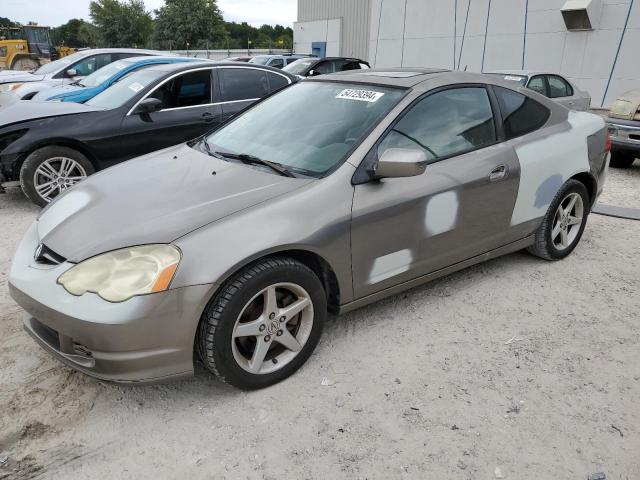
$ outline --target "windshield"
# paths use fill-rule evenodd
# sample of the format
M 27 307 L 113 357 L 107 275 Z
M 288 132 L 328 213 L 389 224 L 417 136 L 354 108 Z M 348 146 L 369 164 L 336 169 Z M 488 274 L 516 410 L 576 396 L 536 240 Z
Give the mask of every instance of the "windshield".
M 403 95 L 404 90 L 374 86 L 355 85 L 324 82 L 303 82 L 292 86 L 258 104 L 206 138 L 210 151 L 243 155 L 248 155 L 279 164 L 295 172 L 319 177 L 341 163 L 352 148 L 359 143 L 373 125 L 378 123 Z
M 306 70 L 314 64 L 318 60 L 314 59 L 300 59 L 291 63 L 282 69 L 282 70 L 295 75 L 301 75 L 306 72 Z
M 266 65 L 270 59 L 272 57 L 264 56 L 257 56 L 252 58 L 251 58 L 249 62 L 252 63 L 262 65 Z
M 167 72 L 160 70 L 141 70 L 130 74 L 122 78 L 116 83 L 91 99 L 85 103 L 88 105 L 108 109 L 118 108 L 126 103 L 154 81 Z
M 527 77 L 522 75 L 509 74 L 499 73 L 489 73 L 489 75 L 497 76 L 503 79 L 503 80 L 516 82 L 520 84 L 521 86 L 525 86 L 527 81 Z
M 82 79 L 79 84 L 85 87 L 94 87 L 100 85 L 131 64 L 131 62 L 126 62 L 122 60 L 121 61 L 117 61 L 101 68 L 95 72 Z
M 41 67 L 34 71 L 34 74 L 42 74 L 42 75 L 56 72 L 73 63 L 85 57 L 86 54 L 79 52 L 73 54 L 43 65 Z

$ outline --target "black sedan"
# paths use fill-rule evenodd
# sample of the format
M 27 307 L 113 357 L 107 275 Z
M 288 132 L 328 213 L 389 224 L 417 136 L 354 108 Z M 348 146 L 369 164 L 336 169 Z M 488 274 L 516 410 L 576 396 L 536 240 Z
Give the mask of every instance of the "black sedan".
M 84 104 L 65 102 L 19 102 L 0 111 L 0 182 L 3 187 L 19 184 L 27 196 L 36 204 L 44 206 L 68 188 L 94 172 L 135 157 L 193 139 L 215 128 L 254 102 L 294 82 L 296 77 L 268 67 L 219 62 L 196 62 L 198 63 L 161 65 L 134 72 Z
M 366 69 L 370 68 L 369 63 L 360 59 L 345 57 L 326 57 L 324 58 L 311 57 L 307 58 L 302 58 L 285 66 L 282 71 L 301 77 L 309 77 L 346 71 Z

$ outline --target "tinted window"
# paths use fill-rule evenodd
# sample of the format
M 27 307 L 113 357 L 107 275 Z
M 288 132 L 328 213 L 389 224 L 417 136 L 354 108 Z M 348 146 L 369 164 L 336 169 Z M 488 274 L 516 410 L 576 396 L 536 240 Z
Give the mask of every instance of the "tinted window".
M 279 89 L 285 87 L 289 83 L 287 79 L 281 75 L 276 74 L 272 73 L 268 73 L 268 77 L 269 81 L 270 89 L 271 92 Z
M 361 69 L 360 64 L 359 62 L 351 60 L 341 60 L 343 61 L 336 62 L 337 71 L 343 71 L 356 70 Z
M 547 95 L 546 90 L 545 82 L 544 81 L 544 77 L 540 76 L 536 76 L 538 77 L 533 77 L 530 81 L 528 85 L 528 88 L 546 96 Z
M 77 71 L 76 76 L 86 76 L 91 74 L 95 72 L 106 65 L 112 62 L 111 54 L 101 54 L 99 55 L 91 56 L 77 63 L 71 67 Z
M 549 96 L 552 98 L 556 98 L 570 96 L 572 95 L 572 89 L 568 83 L 563 79 L 559 77 L 555 76 L 548 76 L 549 92 Z
M 410 109 L 393 128 L 379 146 L 378 151 L 379 156 L 389 148 L 421 148 L 430 160 L 452 155 L 482 147 L 494 143 L 496 139 L 494 120 L 488 93 L 485 88 L 473 87 L 446 90 L 431 95 L 421 100 Z
M 156 98 L 162 101 L 162 109 L 211 104 L 211 70 L 206 70 L 196 71 L 184 74 L 174 78 L 165 83 L 150 95 L 151 98 Z
M 246 68 L 224 68 L 219 70 L 221 86 L 222 101 L 232 101 L 261 98 L 269 93 L 269 84 L 266 70 Z
M 85 104 L 108 109 L 119 107 L 139 94 L 148 86 L 156 82 L 158 78 L 166 73 L 162 71 L 152 70 L 144 70 L 131 73 L 87 102 Z
M 283 68 L 284 66 L 284 60 L 280 58 L 275 58 L 277 59 L 273 59 L 268 65 L 274 68 Z
M 330 61 L 324 61 L 326 62 L 321 62 L 315 66 L 314 66 L 313 70 L 319 73 L 320 74 L 327 74 L 335 72 L 334 67 L 334 62 Z
M 505 132 L 508 139 L 520 136 L 538 129 L 544 125 L 551 114 L 546 107 L 526 96 L 514 91 L 500 87 L 494 87 L 498 100 L 502 114 Z

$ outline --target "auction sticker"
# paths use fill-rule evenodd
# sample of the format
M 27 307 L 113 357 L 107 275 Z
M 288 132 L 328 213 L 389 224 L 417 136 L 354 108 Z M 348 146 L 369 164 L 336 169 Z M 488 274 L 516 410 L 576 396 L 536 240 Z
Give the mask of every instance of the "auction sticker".
M 351 89 L 345 89 L 339 93 L 335 98 L 341 99 L 345 99 L 361 101 L 370 102 L 375 102 L 381 98 L 385 94 L 383 93 L 369 90 Z
M 136 82 L 135 82 L 128 86 L 128 88 L 137 93 L 138 92 L 144 88 L 140 83 Z

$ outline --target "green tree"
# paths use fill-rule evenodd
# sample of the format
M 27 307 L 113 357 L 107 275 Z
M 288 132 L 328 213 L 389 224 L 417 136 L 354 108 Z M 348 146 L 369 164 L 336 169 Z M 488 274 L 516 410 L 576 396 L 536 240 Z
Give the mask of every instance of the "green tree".
M 153 30 L 153 20 L 150 14 L 146 11 L 143 0 L 97 0 L 91 2 L 89 7 L 91 19 L 96 27 L 100 46 L 109 47 L 143 47 L 147 45 Z
M 155 34 L 155 44 L 166 49 L 190 49 L 219 48 L 224 47 L 226 33 L 223 18 L 215 0 L 166 0 L 165 5 L 156 11 Z
M 11 19 L 4 17 L 0 17 L 0 28 L 5 27 L 3 28 L 12 27 L 20 27 L 21 25 L 20 23 L 12 21 Z
M 52 29 L 52 40 L 55 45 L 64 45 L 77 48 L 82 47 L 90 47 L 97 44 L 97 31 L 95 26 L 81 19 L 71 19 L 66 23 L 57 27 Z

